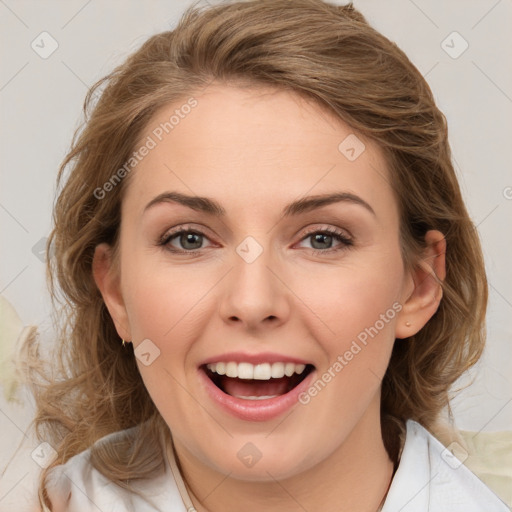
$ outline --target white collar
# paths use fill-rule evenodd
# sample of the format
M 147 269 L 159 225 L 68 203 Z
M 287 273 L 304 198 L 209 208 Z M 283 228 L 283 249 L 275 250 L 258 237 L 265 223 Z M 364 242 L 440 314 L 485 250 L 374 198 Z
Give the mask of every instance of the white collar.
M 382 512 L 510 512 L 508 507 L 480 480 L 446 448 L 422 426 L 414 421 L 408 419 L 406 437 L 399 466 L 392 481 Z

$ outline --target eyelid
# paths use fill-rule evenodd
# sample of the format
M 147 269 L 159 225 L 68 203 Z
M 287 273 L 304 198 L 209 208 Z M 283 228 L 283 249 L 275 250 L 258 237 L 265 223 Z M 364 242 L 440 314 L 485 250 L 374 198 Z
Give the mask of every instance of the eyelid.
M 336 227 L 330 226 L 325 226 L 320 227 L 317 225 L 313 226 L 306 227 L 302 237 L 310 234 L 320 232 L 327 232 L 335 234 L 346 235 L 346 238 L 352 239 L 353 237 L 348 230 Z
M 206 237 L 211 237 L 208 233 L 209 231 L 206 227 L 193 223 L 185 223 L 183 224 L 179 224 L 169 228 L 165 230 L 163 234 L 159 238 L 160 241 L 165 239 L 173 235 L 182 231 L 193 231 Z
M 309 226 L 303 233 L 298 243 L 300 243 L 307 239 L 312 235 L 318 233 L 326 233 L 333 236 L 339 240 L 340 246 L 328 248 L 323 250 L 322 249 L 308 248 L 318 254 L 327 255 L 346 249 L 354 245 L 354 237 L 346 230 L 341 228 L 329 226 L 320 227 L 318 226 Z
M 175 236 L 184 232 L 189 232 L 197 234 L 208 240 L 213 245 L 217 245 L 211 239 L 211 238 L 207 233 L 207 229 L 203 227 L 198 228 L 193 225 L 193 223 L 186 223 L 175 226 L 164 231 L 164 234 L 158 237 L 156 245 L 165 247 L 169 246 L 171 238 L 174 238 Z M 175 248 L 169 250 L 174 253 L 191 254 L 199 253 L 207 247 L 199 249 L 191 250 L 187 250 Z

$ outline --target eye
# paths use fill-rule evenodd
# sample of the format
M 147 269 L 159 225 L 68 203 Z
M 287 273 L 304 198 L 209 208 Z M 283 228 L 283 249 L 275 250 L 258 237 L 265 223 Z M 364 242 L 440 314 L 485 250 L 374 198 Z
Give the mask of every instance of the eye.
M 328 253 L 345 249 L 349 246 L 353 245 L 352 239 L 345 233 L 343 231 L 331 228 L 327 228 L 323 229 L 312 229 L 306 232 L 306 236 L 304 236 L 300 242 L 311 241 L 311 247 L 315 252 Z M 337 242 L 336 246 L 332 245 Z
M 192 254 L 200 253 L 203 248 L 204 249 L 213 245 L 205 233 L 197 229 L 181 226 L 166 232 L 159 240 L 157 245 L 162 246 L 173 253 Z M 331 228 L 317 229 L 309 229 L 300 241 L 300 245 L 309 239 L 311 244 L 310 248 L 318 254 L 323 254 L 330 253 L 345 249 L 349 246 L 353 246 L 353 240 L 344 232 L 340 230 Z M 203 245 L 207 240 L 211 245 Z
M 205 248 L 202 244 L 207 240 L 209 240 L 204 233 L 196 229 L 184 228 L 177 228 L 169 232 L 166 232 L 161 238 L 158 244 L 165 247 L 172 252 L 193 254 Z

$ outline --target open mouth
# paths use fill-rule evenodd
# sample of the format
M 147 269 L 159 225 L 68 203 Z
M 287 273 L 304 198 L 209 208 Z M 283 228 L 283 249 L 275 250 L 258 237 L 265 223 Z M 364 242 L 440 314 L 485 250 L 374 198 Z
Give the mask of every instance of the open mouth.
M 226 394 L 236 398 L 247 400 L 266 400 L 287 394 L 297 386 L 314 370 L 314 366 L 310 364 L 296 365 L 292 363 L 285 363 L 263 364 L 254 366 L 247 363 L 214 363 L 201 366 L 201 368 L 216 387 Z

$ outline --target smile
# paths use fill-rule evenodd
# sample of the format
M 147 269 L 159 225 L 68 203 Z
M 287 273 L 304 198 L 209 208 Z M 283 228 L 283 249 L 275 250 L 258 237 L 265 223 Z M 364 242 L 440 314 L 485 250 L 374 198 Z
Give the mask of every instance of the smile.
M 295 405 L 301 392 L 308 387 L 311 376 L 315 369 L 313 365 L 293 362 L 279 362 L 254 364 L 243 361 L 239 362 L 231 361 L 219 361 L 205 364 L 200 367 L 200 376 L 210 398 L 224 410 L 241 419 L 252 421 L 265 421 L 278 416 Z

